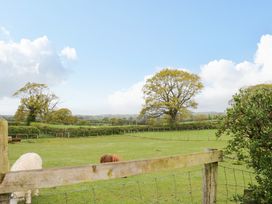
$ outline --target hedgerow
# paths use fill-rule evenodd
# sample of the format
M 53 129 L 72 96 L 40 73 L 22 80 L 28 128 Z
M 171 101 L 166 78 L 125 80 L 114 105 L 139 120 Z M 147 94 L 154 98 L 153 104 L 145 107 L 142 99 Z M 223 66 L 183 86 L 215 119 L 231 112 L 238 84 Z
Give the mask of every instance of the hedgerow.
M 182 130 L 189 130 L 212 129 L 217 129 L 217 121 L 202 121 L 200 122 L 189 122 L 180 124 L 173 128 L 166 126 L 148 126 L 144 125 L 132 126 L 108 126 L 102 127 L 104 126 L 94 127 L 90 126 L 90 127 L 85 126 L 83 127 L 80 126 L 76 128 L 75 127 L 63 126 L 60 127 L 47 124 L 43 124 L 39 125 L 37 122 L 34 126 L 9 126 L 9 134 L 38 134 L 56 136 L 82 137 L 88 136 L 109 135 L 122 134 L 130 132 L 149 131 L 159 131 Z
M 8 130 L 9 134 L 9 135 L 24 134 L 40 134 L 40 132 L 39 128 L 30 126 L 9 126 Z

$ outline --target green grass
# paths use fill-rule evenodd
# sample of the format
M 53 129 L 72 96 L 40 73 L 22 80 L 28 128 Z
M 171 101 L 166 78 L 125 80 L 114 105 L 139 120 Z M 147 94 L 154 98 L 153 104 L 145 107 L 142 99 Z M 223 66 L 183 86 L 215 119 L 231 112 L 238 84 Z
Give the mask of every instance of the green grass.
M 99 162 L 100 156 L 106 153 L 114 153 L 121 156 L 123 160 L 143 159 L 173 155 L 201 152 L 207 147 L 221 149 L 225 147 L 227 143 L 226 139 L 221 141 L 215 140 L 215 130 L 201 130 L 199 131 L 184 131 L 135 133 L 126 135 L 103 136 L 82 138 L 45 138 L 41 139 L 24 141 L 20 143 L 9 145 L 9 157 L 12 164 L 21 154 L 28 152 L 36 152 L 42 156 L 45 168 L 54 167 L 72 166 Z M 105 181 L 101 181 L 76 185 L 41 190 L 41 196 L 34 199 L 34 203 L 75 203 L 154 203 L 158 201 L 161 203 L 201 203 L 202 166 L 197 167 L 161 172 Z M 219 167 L 219 176 L 218 199 L 225 203 L 226 193 L 230 199 L 234 194 L 241 193 L 242 187 L 250 181 L 250 177 L 248 173 L 244 171 L 234 171 L 231 169 Z M 225 166 L 239 168 L 245 170 L 245 166 L 236 166 L 229 161 L 221 163 Z M 196 141 L 182 141 L 182 139 L 189 137 Z

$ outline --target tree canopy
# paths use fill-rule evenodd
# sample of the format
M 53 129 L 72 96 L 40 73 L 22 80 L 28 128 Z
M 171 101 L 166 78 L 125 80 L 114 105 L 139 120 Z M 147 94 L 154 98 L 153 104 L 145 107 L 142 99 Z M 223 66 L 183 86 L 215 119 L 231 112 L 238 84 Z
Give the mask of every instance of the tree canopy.
M 241 89 L 240 89 L 238 93 L 234 95 L 230 105 L 232 106 L 226 110 L 226 114 L 223 118 L 218 132 L 218 136 L 225 134 L 230 135 L 232 139 L 229 144 L 227 149 L 229 153 L 236 155 L 239 160 L 245 161 L 248 165 L 254 169 L 258 185 L 252 186 L 253 190 L 252 196 L 256 201 L 256 203 L 272 203 L 272 84 L 262 84 Z
M 47 117 L 46 120 L 46 121 L 50 123 L 61 124 L 75 124 L 77 122 L 77 118 L 73 116 L 71 111 L 69 109 L 65 108 L 61 108 L 61 109 L 54 111 L 50 112 Z
M 20 104 L 16 113 L 16 114 L 19 118 L 23 118 L 24 115 L 26 115 L 26 120 L 28 124 L 35 121 L 39 118 L 40 120 L 44 119 L 47 114 L 55 108 L 58 102 L 58 98 L 55 94 L 51 93 L 47 85 L 45 84 L 32 83 L 28 82 L 20 89 L 14 93 L 14 96 L 21 96 Z
M 155 118 L 160 117 L 164 115 L 168 116 L 172 125 L 176 122 L 177 117 L 179 114 L 186 113 L 188 108 L 196 108 L 197 104 L 192 98 L 204 87 L 200 80 L 199 76 L 182 70 L 174 69 L 170 69 L 166 68 L 157 73 L 147 81 L 143 88 L 145 103 L 141 111 L 141 115 L 150 118 Z

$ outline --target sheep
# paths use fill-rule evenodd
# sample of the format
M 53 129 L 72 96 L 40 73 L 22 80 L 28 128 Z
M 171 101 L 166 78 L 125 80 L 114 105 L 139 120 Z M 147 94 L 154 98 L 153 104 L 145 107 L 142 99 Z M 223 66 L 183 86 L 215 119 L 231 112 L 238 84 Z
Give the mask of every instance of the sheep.
M 15 163 L 12 166 L 10 170 L 11 171 L 31 170 L 37 169 L 41 169 L 42 167 L 42 160 L 40 156 L 38 154 L 34 153 L 28 153 L 21 155 L 19 159 L 17 159 Z M 10 204 L 17 204 L 18 201 L 25 200 L 25 203 L 30 204 L 31 202 L 31 195 L 32 191 L 30 190 L 26 191 L 28 192 L 15 192 L 11 194 Z M 38 196 L 39 194 L 39 190 L 37 189 L 33 192 L 35 196 Z
M 110 155 L 111 154 L 106 154 L 102 156 L 101 155 L 100 162 L 100 163 L 115 162 L 117 162 L 121 160 L 119 156 L 114 154 Z

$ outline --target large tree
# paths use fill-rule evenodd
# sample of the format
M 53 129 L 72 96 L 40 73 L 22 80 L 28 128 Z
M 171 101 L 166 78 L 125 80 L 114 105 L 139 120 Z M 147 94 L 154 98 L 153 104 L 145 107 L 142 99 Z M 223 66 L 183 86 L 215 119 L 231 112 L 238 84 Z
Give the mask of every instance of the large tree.
M 141 111 L 141 115 L 150 118 L 156 118 L 165 115 L 169 117 L 171 125 L 174 125 L 177 119 L 177 116 L 185 112 L 187 112 L 188 108 L 196 108 L 197 104 L 193 99 L 193 98 L 203 87 L 199 77 L 195 74 L 190 73 L 182 70 L 174 69 L 170 69 L 166 68 L 155 74 L 153 77 L 149 78 L 143 88 L 145 103 Z
M 229 153 L 237 156 L 237 159 L 245 161 L 248 165 L 254 169 L 258 185 L 252 186 L 251 187 L 253 191 L 251 196 L 257 201 L 254 203 L 271 204 L 272 202 L 272 84 L 262 84 L 241 89 L 240 89 L 238 93 L 234 95 L 229 108 L 227 109 L 226 114 L 221 121 L 221 125 L 217 134 L 220 136 L 224 134 L 230 135 L 232 138 L 229 142 L 227 149 Z
M 26 118 L 27 124 L 31 124 L 29 123 L 36 121 L 39 117 L 39 119 L 43 120 L 47 114 L 55 108 L 58 102 L 58 97 L 50 91 L 47 85 L 45 84 L 32 83 L 28 82 L 26 85 L 14 93 L 14 96 L 21 96 L 20 104 L 18 108 L 17 113 L 20 113 L 20 115 L 26 114 Z

